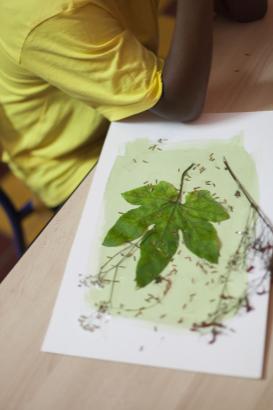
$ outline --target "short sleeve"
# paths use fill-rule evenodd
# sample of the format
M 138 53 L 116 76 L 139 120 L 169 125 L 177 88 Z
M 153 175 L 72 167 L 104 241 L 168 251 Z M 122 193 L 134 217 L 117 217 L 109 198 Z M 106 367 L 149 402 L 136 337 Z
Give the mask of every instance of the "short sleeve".
M 111 121 L 118 120 L 152 108 L 160 98 L 162 91 L 162 74 L 163 62 L 153 52 L 142 45 L 130 30 L 123 27 L 119 22 L 109 11 L 95 5 L 90 4 L 80 8 L 61 13 L 41 23 L 31 31 L 25 41 L 21 54 L 21 64 L 31 72 L 72 97 L 78 99 L 94 108 L 105 117 Z

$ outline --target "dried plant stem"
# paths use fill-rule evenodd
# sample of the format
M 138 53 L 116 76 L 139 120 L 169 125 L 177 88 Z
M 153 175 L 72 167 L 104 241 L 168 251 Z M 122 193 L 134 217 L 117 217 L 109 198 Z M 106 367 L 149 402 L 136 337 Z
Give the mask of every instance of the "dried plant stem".
M 114 273 L 111 282 L 110 294 L 109 295 L 108 304 L 112 304 L 113 297 L 115 285 L 117 281 L 117 276 L 122 263 L 129 257 L 133 256 L 135 252 L 139 249 L 138 245 L 140 242 L 140 240 L 135 243 L 132 243 L 128 246 L 127 246 L 119 252 L 114 255 L 107 263 L 111 260 L 113 260 L 116 256 L 120 255 L 122 256 L 120 260 L 106 271 L 100 271 L 99 276 L 99 280 L 104 280 L 106 275 L 111 271 L 114 269 Z M 124 251 L 129 249 L 128 253 L 124 255 Z M 105 267 L 105 263 L 103 266 Z
M 269 229 L 273 232 L 273 226 L 270 220 L 260 207 L 253 198 L 235 174 L 231 168 L 226 158 L 224 157 L 223 161 L 228 171 L 243 193 L 251 205 Z

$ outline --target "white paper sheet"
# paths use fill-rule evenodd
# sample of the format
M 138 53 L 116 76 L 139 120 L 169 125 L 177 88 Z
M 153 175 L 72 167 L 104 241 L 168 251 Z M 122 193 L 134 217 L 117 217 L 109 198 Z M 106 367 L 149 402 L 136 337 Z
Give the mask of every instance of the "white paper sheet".
M 79 275 L 96 275 L 98 268 L 98 255 L 102 246 L 101 241 L 101 233 L 104 217 L 104 198 L 106 186 L 118 155 L 123 155 L 129 142 L 145 138 L 153 145 L 161 138 L 166 138 L 165 149 L 176 146 L 183 148 L 183 144 L 213 141 L 229 140 L 237 135 L 241 136 L 245 150 L 251 155 L 255 162 L 259 184 L 259 205 L 268 217 L 273 221 L 273 209 L 272 205 L 273 191 L 272 177 L 273 171 L 272 159 L 273 145 L 273 112 L 258 112 L 254 113 L 219 114 L 205 115 L 196 123 L 187 125 L 160 121 L 154 117 L 144 116 L 112 124 L 106 139 L 68 260 L 61 286 L 47 333 L 42 348 L 43 352 L 48 352 L 92 358 L 219 374 L 257 378 L 262 376 L 268 302 L 268 292 L 251 293 L 251 305 L 254 309 L 246 314 L 243 310 L 223 323 L 232 331 L 224 331 L 212 344 L 208 335 L 174 326 L 149 322 L 138 317 L 131 318 L 120 315 L 105 315 L 100 319 L 99 328 L 92 332 L 83 329 L 79 324 L 79 318 L 84 316 L 91 318 L 94 310 L 86 299 L 86 289 L 79 285 Z M 139 186 L 134 180 L 134 173 L 131 171 L 131 188 Z M 268 278 L 263 286 L 268 288 Z M 117 196 L 121 192 L 117 185 Z M 149 165 L 146 172 L 149 179 Z M 265 274 L 261 268 L 260 275 Z

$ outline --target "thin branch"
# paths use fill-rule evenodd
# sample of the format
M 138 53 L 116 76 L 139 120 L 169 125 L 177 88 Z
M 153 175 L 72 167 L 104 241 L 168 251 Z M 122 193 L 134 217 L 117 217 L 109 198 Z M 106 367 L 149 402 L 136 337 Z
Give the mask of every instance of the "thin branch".
M 252 207 L 253 207 L 262 220 L 269 229 L 273 232 L 273 226 L 271 221 L 270 220 L 253 198 L 232 170 L 226 158 L 224 156 L 223 161 L 228 171 L 234 180 L 242 191 Z

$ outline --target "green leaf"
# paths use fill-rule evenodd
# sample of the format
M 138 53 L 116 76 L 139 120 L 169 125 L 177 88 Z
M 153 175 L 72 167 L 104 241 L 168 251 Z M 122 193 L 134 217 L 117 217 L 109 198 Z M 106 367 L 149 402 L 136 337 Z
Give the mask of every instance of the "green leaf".
M 140 245 L 140 257 L 136 271 L 136 282 L 139 287 L 144 287 L 158 277 L 168 264 L 176 252 L 179 244 L 179 237 L 177 228 L 173 222 L 174 220 L 173 215 L 176 211 L 176 204 L 174 204 L 165 209 L 164 215 L 160 215 L 161 223 L 156 224 L 156 227 L 146 233 Z
M 200 218 L 209 221 L 216 222 L 220 222 L 229 219 L 229 215 L 223 206 L 217 202 L 215 200 L 211 195 L 209 191 L 205 190 L 198 190 L 200 191 L 195 191 L 188 193 L 186 197 L 186 201 L 184 207 L 187 211 L 188 215 Z
M 228 219 L 229 215 L 223 206 L 216 201 L 207 190 L 194 191 L 187 194 L 185 204 L 181 203 L 180 194 L 182 190 L 184 172 L 182 176 L 180 190 L 176 189 L 173 185 L 165 181 L 140 187 L 126 192 L 121 195 L 129 203 L 140 207 L 128 211 L 120 217 L 107 234 L 103 242 L 103 246 L 119 246 L 125 243 L 140 238 L 140 257 L 136 269 L 136 282 L 139 287 L 146 286 L 158 277 L 168 265 L 178 249 L 179 243 L 179 231 L 182 232 L 185 245 L 190 251 L 199 257 L 213 263 L 217 263 L 220 255 L 221 243 L 216 230 L 211 222 L 220 222 Z
M 103 242 L 103 246 L 119 246 L 127 242 L 133 241 L 143 235 L 147 229 L 153 222 L 153 217 L 168 204 L 170 200 L 176 199 L 177 195 L 177 191 L 173 185 L 162 180 L 158 185 L 146 185 L 136 189 L 123 193 L 122 196 L 130 203 L 143 206 L 129 211 L 121 216 L 107 234 Z
M 175 187 L 171 184 L 165 181 L 162 181 L 155 185 L 149 184 L 133 190 L 128 191 L 122 194 L 125 200 L 130 203 L 135 205 L 152 206 L 156 205 L 157 207 L 160 206 L 168 201 L 176 200 L 178 192 Z
M 218 261 L 220 254 L 221 243 L 218 237 L 217 232 L 213 225 L 205 220 L 192 217 L 186 214 L 182 211 L 181 219 L 182 225 L 183 239 L 187 248 L 196 255 L 210 262 L 214 263 L 218 263 Z
M 144 234 L 147 229 L 149 225 L 149 221 L 147 219 L 145 209 L 141 208 L 137 208 L 129 211 L 121 216 L 107 234 L 102 244 L 109 247 L 115 246 L 119 246 L 127 242 L 132 241 L 138 238 Z

